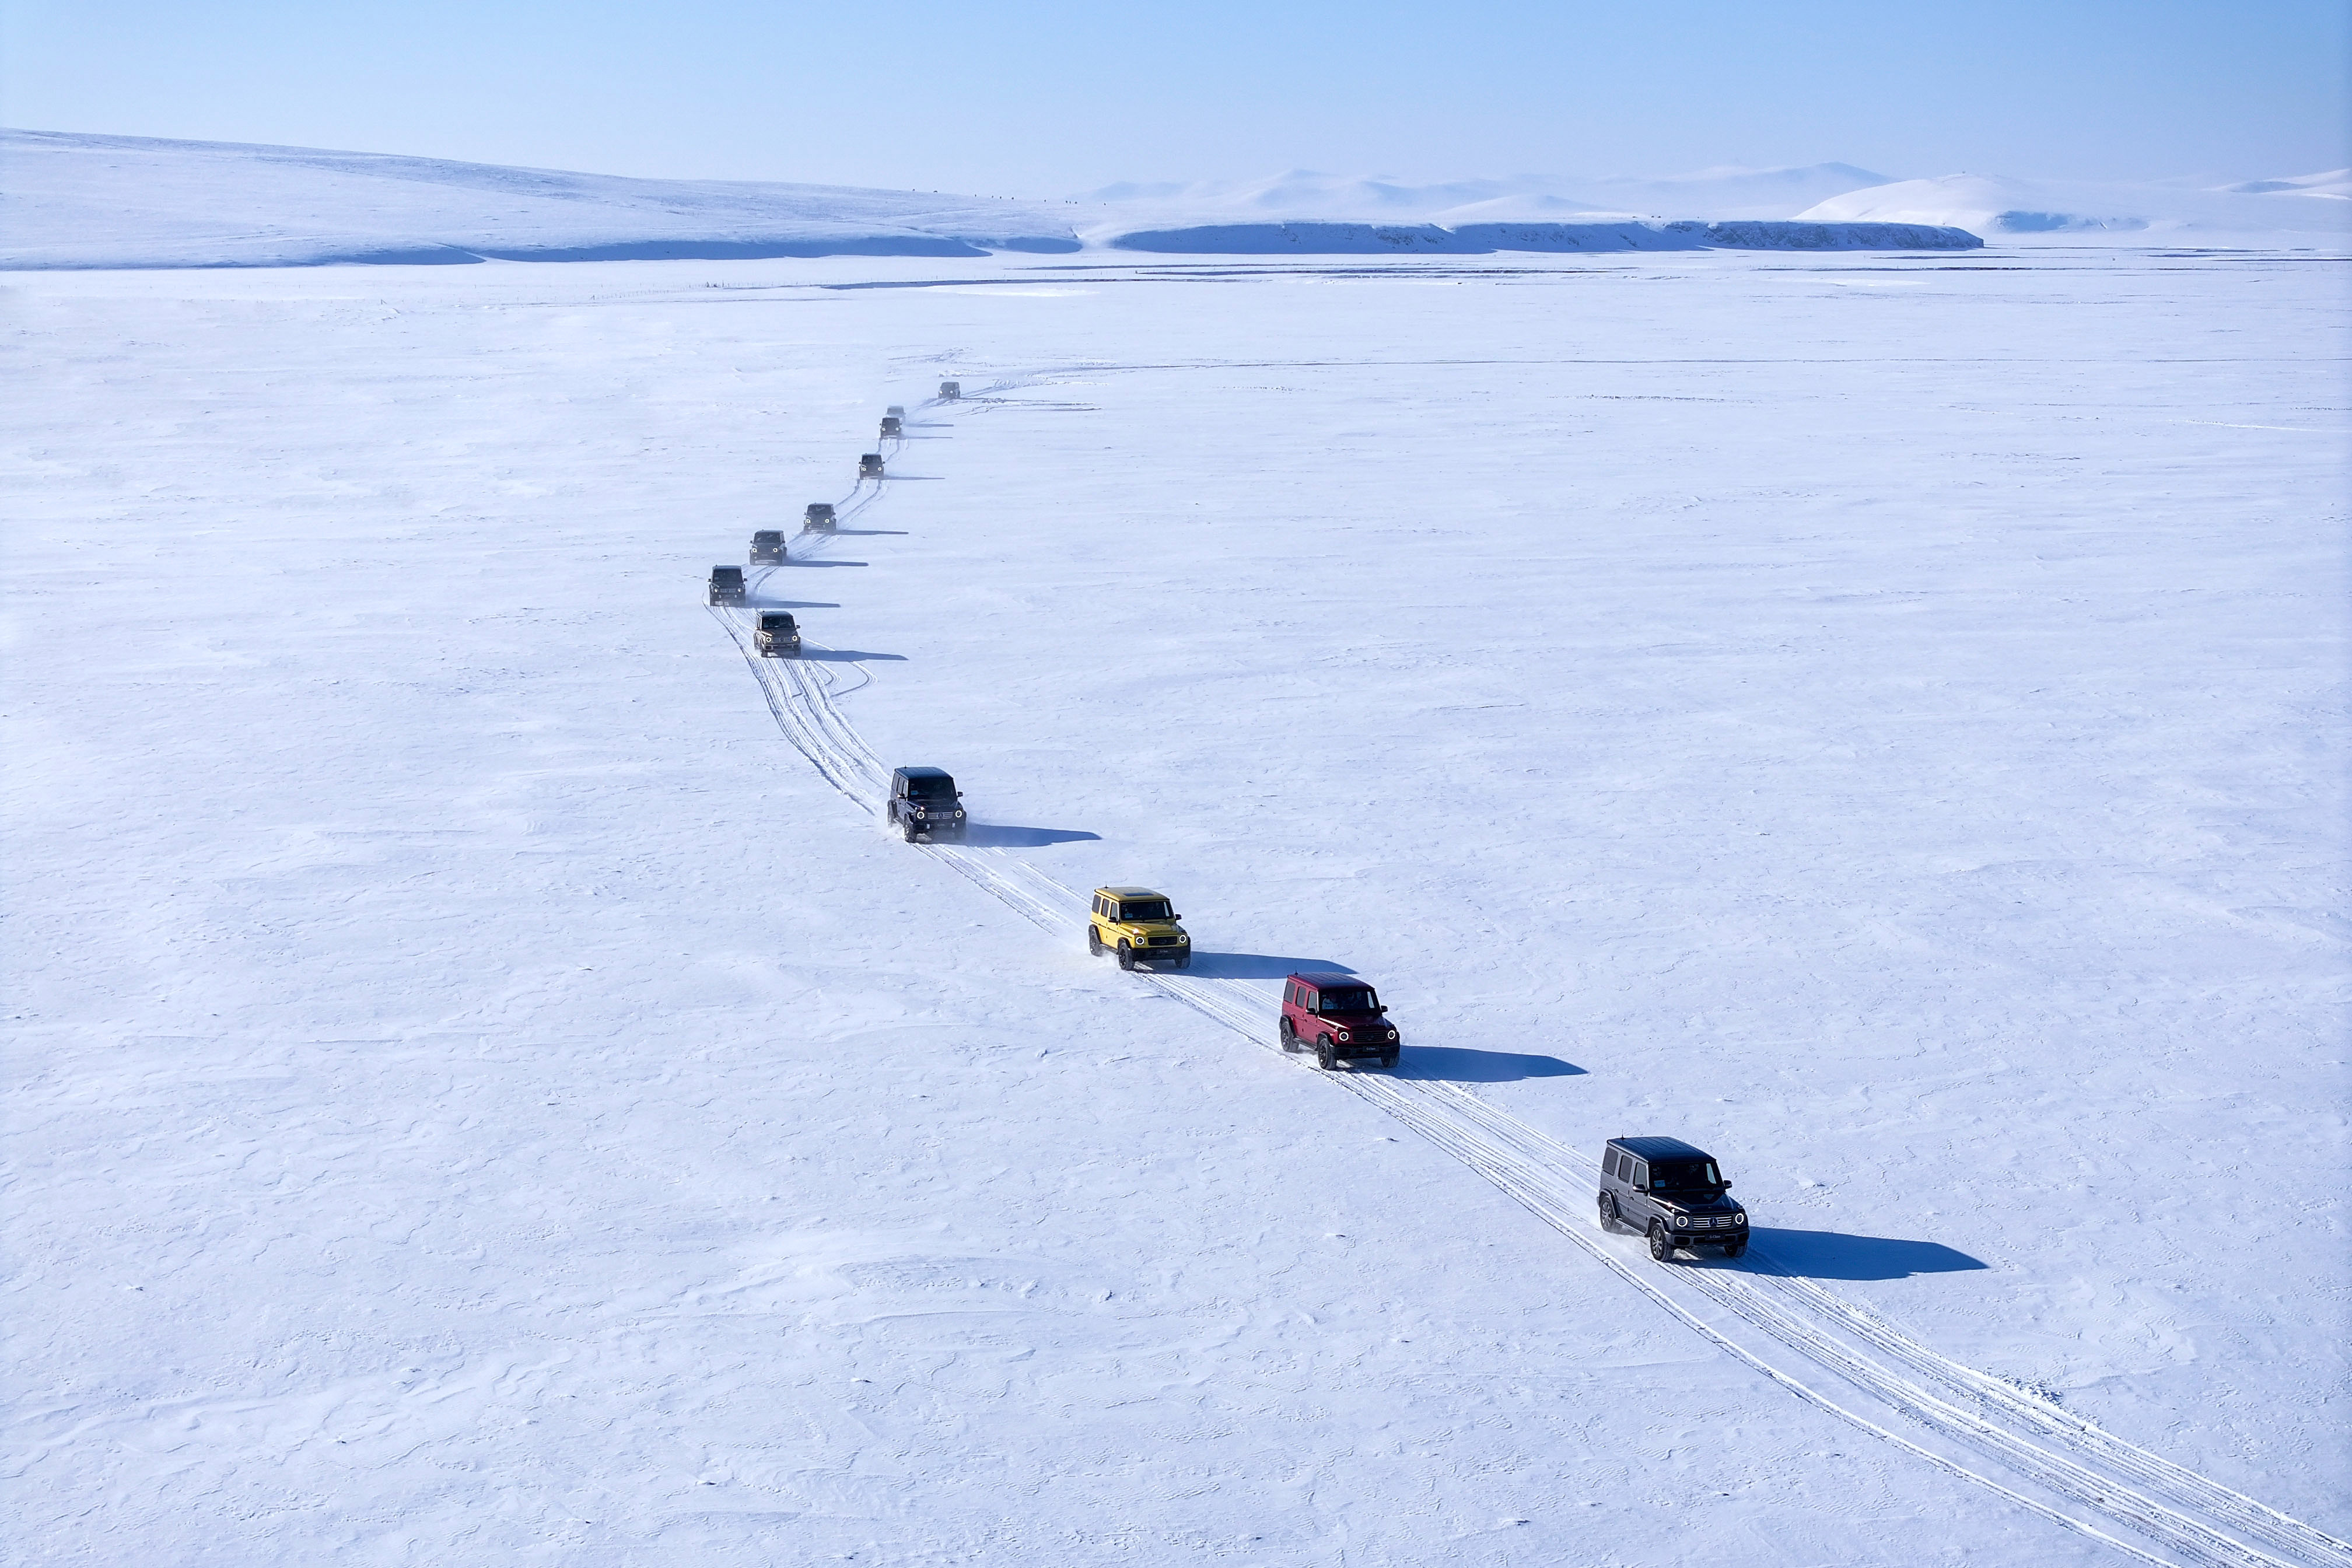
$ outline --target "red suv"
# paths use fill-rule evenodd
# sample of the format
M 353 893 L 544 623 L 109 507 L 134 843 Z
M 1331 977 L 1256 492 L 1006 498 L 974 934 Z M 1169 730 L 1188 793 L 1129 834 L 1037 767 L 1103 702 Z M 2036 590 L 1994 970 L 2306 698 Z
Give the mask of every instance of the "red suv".
M 1375 1058 L 1384 1069 L 1397 1067 L 1401 1047 L 1398 1029 L 1385 1022 L 1386 1012 L 1370 985 L 1351 976 L 1329 973 L 1292 973 L 1286 982 L 1278 1029 L 1282 1048 L 1288 1053 L 1312 1048 L 1322 1069 L 1334 1070 L 1339 1062 Z

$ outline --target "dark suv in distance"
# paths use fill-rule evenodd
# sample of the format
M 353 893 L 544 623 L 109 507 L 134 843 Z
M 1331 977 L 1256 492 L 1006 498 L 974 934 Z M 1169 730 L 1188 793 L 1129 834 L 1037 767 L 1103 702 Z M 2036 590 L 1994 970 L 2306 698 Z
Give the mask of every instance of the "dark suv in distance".
M 1677 1247 L 1718 1245 L 1727 1258 L 1743 1256 L 1749 1237 L 1748 1217 L 1743 1208 L 1726 1195 L 1730 1186 L 1710 1154 L 1671 1137 L 1622 1137 L 1611 1140 L 1604 1150 L 1598 1198 L 1599 1221 L 1605 1231 L 1623 1225 L 1646 1235 L 1652 1258 L 1667 1262 Z
M 740 605 L 748 602 L 743 566 L 718 565 L 712 568 L 709 583 L 708 603 L 711 605 Z
M 749 559 L 751 563 L 782 563 L 787 559 L 787 552 L 782 531 L 775 530 L 761 530 L 751 533 Z
M 934 842 L 962 841 L 966 834 L 966 815 L 960 804 L 961 796 L 950 775 L 937 767 L 913 766 L 894 769 L 887 811 L 889 822 L 909 844 L 923 835 Z

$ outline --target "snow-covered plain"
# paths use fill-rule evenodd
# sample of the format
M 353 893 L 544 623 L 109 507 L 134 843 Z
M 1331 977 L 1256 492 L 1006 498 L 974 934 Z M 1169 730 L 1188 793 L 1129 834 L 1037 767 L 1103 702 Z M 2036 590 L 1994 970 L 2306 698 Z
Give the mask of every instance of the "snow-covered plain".
M 1679 1564 L 2345 1563 L 2344 1346 L 2344 434 L 2339 270 L 2305 258 L 2042 250 L 1934 259 L 1715 255 L 1330 265 L 1024 258 L 40 274 L 13 287 L 11 594 L 13 1551 L 25 1563 Z M 1679 1133 L 1722 1157 L 1760 1227 L 1748 1259 L 1662 1266 L 1590 1226 L 1586 1159 L 1624 1132 Z M 1363 973 L 1407 1032 L 1400 1075 L 1328 1078 L 1270 1048 L 1274 981 L 1297 964 Z M 849 502 L 845 528 L 760 584 L 803 618 L 814 657 L 753 668 L 701 578 L 814 499 Z M 1188 981 L 1129 977 L 1085 954 L 1066 899 L 1102 880 L 1171 890 L 1205 955 Z M 987 828 L 961 853 L 896 844 L 867 812 L 876 762 L 948 765 Z M 849 483 L 885 402 L 918 405 L 879 493 Z M 942 375 L 982 395 L 920 407 Z

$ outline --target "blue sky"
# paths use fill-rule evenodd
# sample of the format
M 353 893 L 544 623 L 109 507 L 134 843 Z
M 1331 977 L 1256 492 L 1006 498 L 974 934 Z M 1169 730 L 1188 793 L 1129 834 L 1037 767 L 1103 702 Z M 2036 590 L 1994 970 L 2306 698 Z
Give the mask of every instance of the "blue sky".
M 2115 0 L 1638 5 L 1194 0 L 972 0 L 939 4 L 425 0 L 364 5 L 310 0 L 5 0 L 0 40 L 0 121 L 21 127 L 339 147 L 646 175 L 813 181 L 1033 196 L 1065 195 L 1109 182 L 1259 175 L 1295 166 L 1419 179 L 1517 174 L 1669 174 L 1716 165 L 1849 162 L 1898 177 L 1966 172 L 2095 178 L 2298 174 L 2347 163 L 2348 14 L 2343 0 Z

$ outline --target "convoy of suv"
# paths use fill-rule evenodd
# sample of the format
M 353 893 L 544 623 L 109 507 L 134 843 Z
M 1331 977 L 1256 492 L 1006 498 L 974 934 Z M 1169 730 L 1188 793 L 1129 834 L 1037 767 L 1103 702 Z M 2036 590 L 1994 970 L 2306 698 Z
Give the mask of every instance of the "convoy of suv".
M 1644 1236 L 1653 1258 L 1668 1263 L 1678 1251 L 1715 1246 L 1727 1259 L 1743 1257 L 1749 1240 L 1749 1220 L 1711 1154 L 1675 1138 L 1645 1136 L 1612 1138 L 1603 1151 L 1597 1200 L 1598 1221 L 1605 1232 L 1627 1227 Z M 1374 988 L 1355 974 L 1295 972 L 1286 978 L 1276 1024 L 1277 1041 L 1286 1053 L 1311 1052 L 1323 1071 L 1370 1063 L 1392 1071 L 1401 1060 L 1402 1041 Z M 1122 970 L 1190 970 L 1193 948 L 1169 896 L 1146 887 L 1106 886 L 1094 889 L 1087 925 L 1088 952 L 1114 955 Z M 885 818 L 906 842 L 961 843 L 967 838 L 968 818 L 953 777 L 936 766 L 906 766 L 893 770 Z M 789 612 L 761 610 L 753 636 L 756 651 L 764 658 L 799 655 L 800 630 Z M 749 602 L 743 567 L 720 564 L 709 575 L 709 604 L 741 606 Z M 781 563 L 788 558 L 781 531 L 759 531 L 752 535 L 750 562 Z M 835 507 L 821 502 L 806 507 L 803 532 L 835 531 Z M 904 408 L 893 405 L 880 423 L 884 439 L 903 439 Z M 859 459 L 859 479 L 884 478 L 883 457 L 867 453 Z M 959 382 L 941 382 L 938 400 L 950 403 L 961 396 Z

